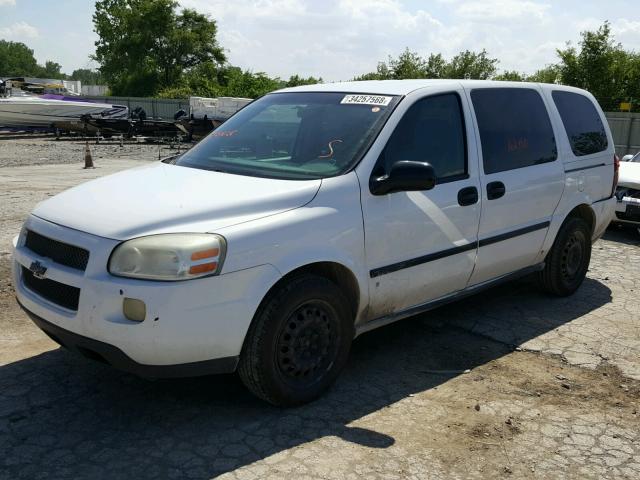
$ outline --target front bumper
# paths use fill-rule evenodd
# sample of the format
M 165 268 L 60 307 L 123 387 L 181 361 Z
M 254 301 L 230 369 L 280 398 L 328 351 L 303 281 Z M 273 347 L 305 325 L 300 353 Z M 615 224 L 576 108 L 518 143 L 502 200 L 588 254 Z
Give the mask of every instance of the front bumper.
M 40 327 L 64 345 L 76 350 L 81 349 L 92 351 L 114 366 L 146 376 L 175 376 L 186 370 L 199 370 L 203 365 L 189 365 L 221 359 L 224 371 L 240 353 L 245 336 L 258 305 L 268 290 L 281 276 L 272 265 L 265 265 L 220 275 L 179 282 L 155 282 L 114 277 L 107 272 L 108 257 L 119 241 L 95 236 L 57 225 L 31 215 L 25 224 L 25 228 L 55 240 L 87 249 L 90 253 L 86 269 L 82 271 L 60 265 L 29 250 L 19 239 L 14 249 L 13 280 L 18 301 Z M 35 260 L 47 266 L 46 278 L 80 290 L 77 310 L 71 310 L 46 299 L 25 285 L 23 267 L 29 268 Z M 125 318 L 122 312 L 122 301 L 126 297 L 142 300 L 146 305 L 146 316 L 143 322 L 134 322 Z M 167 369 L 166 375 L 159 372 L 160 368 Z
M 88 358 L 108 364 L 118 369 L 146 378 L 165 378 L 188 377 L 227 373 L 235 371 L 240 357 L 234 356 L 202 361 L 172 365 L 151 365 L 141 364 L 132 359 L 120 349 L 112 345 L 68 331 L 35 315 L 20 304 L 23 309 L 35 324 L 54 341 L 67 349 L 81 354 Z
M 614 222 L 636 225 L 640 225 L 640 198 L 632 197 L 633 196 L 624 195 L 619 197 L 616 204 Z

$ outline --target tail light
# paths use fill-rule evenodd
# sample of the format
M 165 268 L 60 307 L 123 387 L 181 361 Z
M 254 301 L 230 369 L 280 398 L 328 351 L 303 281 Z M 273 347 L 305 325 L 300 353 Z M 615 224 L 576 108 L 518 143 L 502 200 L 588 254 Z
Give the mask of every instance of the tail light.
M 614 153 L 614 163 L 613 161 L 614 168 L 614 172 L 612 188 L 611 196 L 613 196 L 615 192 L 618 182 L 619 176 L 620 160 L 616 153 L 615 155 Z

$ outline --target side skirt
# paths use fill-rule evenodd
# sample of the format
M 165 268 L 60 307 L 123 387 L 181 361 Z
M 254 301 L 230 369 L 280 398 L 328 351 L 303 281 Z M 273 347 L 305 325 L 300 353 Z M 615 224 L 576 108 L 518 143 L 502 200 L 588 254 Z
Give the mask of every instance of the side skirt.
M 513 272 L 479 284 L 434 300 L 421 304 L 410 307 L 407 309 L 369 321 L 356 327 L 356 337 L 366 332 L 395 322 L 412 316 L 426 312 L 467 297 L 473 295 L 491 287 L 517 279 L 542 270 L 545 265 L 544 261 L 541 263 Z

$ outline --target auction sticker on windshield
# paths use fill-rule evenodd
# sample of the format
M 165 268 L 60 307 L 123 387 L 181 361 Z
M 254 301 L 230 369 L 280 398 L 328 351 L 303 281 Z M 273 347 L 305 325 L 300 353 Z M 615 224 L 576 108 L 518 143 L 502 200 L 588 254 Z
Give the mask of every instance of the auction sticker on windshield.
M 352 95 L 347 95 L 341 100 L 340 104 L 358 104 L 365 105 L 386 106 L 389 104 L 393 97 L 389 96 L 365 95 L 358 95 L 350 94 Z

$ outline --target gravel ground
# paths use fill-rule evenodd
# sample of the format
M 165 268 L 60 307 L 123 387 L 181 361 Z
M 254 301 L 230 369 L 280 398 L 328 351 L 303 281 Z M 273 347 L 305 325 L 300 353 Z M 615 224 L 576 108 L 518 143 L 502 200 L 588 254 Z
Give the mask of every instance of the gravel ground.
M 0 167 L 36 165 L 67 164 L 83 164 L 85 144 L 84 142 L 75 140 L 71 137 L 64 137 L 60 140 L 56 140 L 52 134 L 32 135 L 27 136 L 0 131 Z M 169 156 L 178 151 L 165 144 L 161 145 L 156 144 L 136 143 L 129 140 L 121 147 L 118 140 L 103 140 L 100 144 L 96 144 L 94 140 L 89 141 L 93 159 L 97 163 L 104 159 L 125 159 L 149 161 L 158 159 L 159 151 L 162 158 Z M 182 146 L 183 151 L 186 146 Z
M 37 201 L 84 180 L 141 163 L 137 161 L 104 156 L 95 170 L 82 170 L 77 164 L 0 168 L 0 451 L 0 479 L 35 478 L 261 478 L 443 478 L 640 479 L 640 236 L 633 230 L 611 229 L 595 247 L 588 279 L 574 296 L 560 300 L 540 294 L 527 279 L 363 335 L 356 341 L 346 370 L 330 393 L 313 404 L 284 411 L 261 403 L 244 390 L 235 376 L 150 382 L 80 358 L 57 347 L 28 320 L 14 301 L 9 275 L 8 241 Z M 79 144 L 33 140 L 37 147 L 12 146 L 13 140 L 1 143 L 0 162 L 7 149 L 21 149 L 25 165 L 38 149 L 79 148 Z M 128 152 L 140 160 L 134 147 Z

